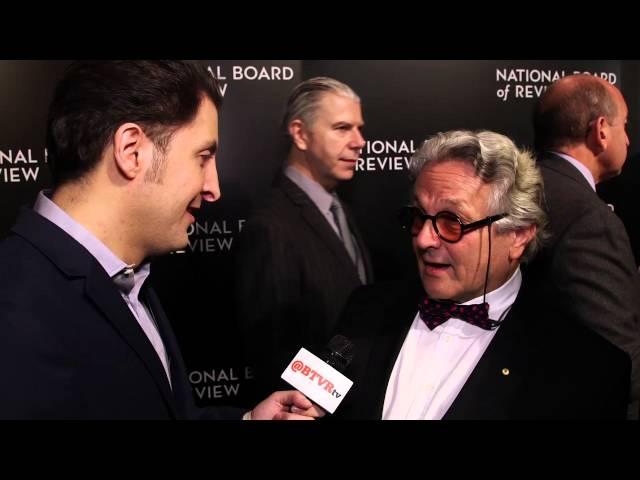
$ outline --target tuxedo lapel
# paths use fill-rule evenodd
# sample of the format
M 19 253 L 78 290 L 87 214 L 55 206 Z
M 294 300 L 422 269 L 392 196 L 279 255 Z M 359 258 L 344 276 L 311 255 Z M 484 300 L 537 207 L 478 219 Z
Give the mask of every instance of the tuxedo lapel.
M 363 378 L 360 396 L 363 400 L 359 403 L 364 409 L 357 417 L 377 419 L 382 419 L 385 396 L 390 377 L 397 358 L 417 312 L 418 303 L 416 293 L 410 288 L 405 291 L 394 305 L 376 313 L 376 315 L 382 316 L 382 324 L 371 341 L 370 350 L 368 354 L 368 360 Z M 372 325 L 376 322 L 372 320 Z
M 527 374 L 529 349 L 525 332 L 525 322 L 523 316 L 526 312 L 516 302 L 508 314 L 494 337 L 453 403 L 443 418 L 447 420 L 460 419 L 509 419 L 515 405 L 514 400 Z

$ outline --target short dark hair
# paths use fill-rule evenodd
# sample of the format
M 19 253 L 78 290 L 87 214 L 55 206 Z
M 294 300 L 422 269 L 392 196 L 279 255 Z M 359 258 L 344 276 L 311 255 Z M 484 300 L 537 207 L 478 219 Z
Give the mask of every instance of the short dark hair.
M 618 113 L 615 101 L 611 93 L 604 83 L 592 75 L 575 75 L 574 83 L 570 88 L 558 87 L 558 83 L 550 85 L 536 104 L 533 112 L 534 144 L 536 150 L 540 152 L 577 144 L 584 141 L 590 127 L 590 123 L 600 117 L 604 117 L 608 122 L 612 122 Z
M 160 152 L 165 151 L 171 136 L 178 128 L 190 122 L 196 115 L 202 99 L 208 97 L 219 110 L 222 99 L 216 78 L 200 63 L 188 61 L 85 61 L 75 62 L 70 65 L 55 90 L 48 114 L 46 146 L 54 187 L 81 178 L 97 165 L 104 150 L 119 126 L 127 122 L 138 123 Z

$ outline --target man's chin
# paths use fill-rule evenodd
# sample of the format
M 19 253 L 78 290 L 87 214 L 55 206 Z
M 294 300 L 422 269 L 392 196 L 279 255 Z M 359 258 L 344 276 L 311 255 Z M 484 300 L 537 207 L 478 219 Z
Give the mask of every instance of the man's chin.
M 448 300 L 455 296 L 456 292 L 448 288 L 445 288 L 437 282 L 433 281 L 433 279 L 425 279 L 424 276 L 422 281 L 423 287 L 428 297 L 432 299 L 439 300 Z
M 172 246 L 168 253 L 181 252 L 185 251 L 189 245 L 188 238 L 189 237 L 185 237 L 185 238 L 175 241 Z
M 355 173 L 355 167 L 353 168 L 343 168 L 336 172 L 335 171 L 336 179 L 339 181 L 344 181 L 351 180 L 353 177 Z

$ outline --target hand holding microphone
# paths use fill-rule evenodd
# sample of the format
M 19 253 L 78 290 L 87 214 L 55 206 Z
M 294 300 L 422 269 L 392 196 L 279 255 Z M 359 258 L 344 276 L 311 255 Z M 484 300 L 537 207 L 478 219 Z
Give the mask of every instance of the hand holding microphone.
M 353 384 L 354 383 L 342 374 L 351 362 L 354 355 L 354 344 L 342 335 L 336 335 L 330 341 L 323 351 L 320 358 L 302 347 L 280 377 L 325 410 L 333 414 Z M 292 405 L 291 412 L 296 413 L 302 413 L 302 409 Z
M 343 336 L 339 335 L 332 338 L 321 354 L 320 359 L 302 347 L 284 371 L 281 377 L 297 390 L 275 392 L 261 402 L 251 411 L 246 413 L 243 418 L 247 420 L 311 420 L 324 416 L 328 410 L 332 414 L 354 383 L 341 373 L 346 370 L 354 355 L 354 345 Z
M 313 420 L 324 415 L 320 408 L 316 406 L 300 392 L 295 390 L 275 392 L 261 402 L 252 410 L 244 415 L 243 420 Z

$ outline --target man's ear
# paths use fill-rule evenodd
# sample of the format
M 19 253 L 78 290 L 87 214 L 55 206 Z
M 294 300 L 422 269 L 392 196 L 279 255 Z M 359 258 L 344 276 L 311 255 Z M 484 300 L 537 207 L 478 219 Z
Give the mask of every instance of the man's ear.
M 519 261 L 521 258 L 529 242 L 533 240 L 537 232 L 537 225 L 530 225 L 528 226 L 519 228 L 511 232 L 513 239 L 509 251 L 509 261 Z
M 303 121 L 299 119 L 295 119 L 289 123 L 288 131 L 292 139 L 293 144 L 301 151 L 306 151 L 308 147 L 308 133 L 305 125 Z
M 595 120 L 593 125 L 589 130 L 587 137 L 587 144 L 596 156 L 606 150 L 610 137 L 609 123 L 602 115 Z
M 114 135 L 113 142 L 115 163 L 120 173 L 127 179 L 132 180 L 144 170 L 144 161 L 143 154 L 145 141 L 147 138 L 142 129 L 137 123 L 125 123 L 118 128 Z

